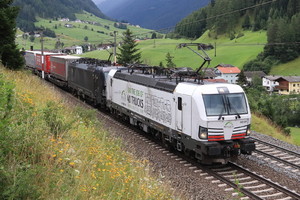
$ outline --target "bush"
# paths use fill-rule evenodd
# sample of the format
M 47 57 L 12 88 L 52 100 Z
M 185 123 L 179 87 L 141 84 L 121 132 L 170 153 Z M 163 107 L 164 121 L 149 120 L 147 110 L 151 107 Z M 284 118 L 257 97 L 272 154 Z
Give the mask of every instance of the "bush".
M 239 33 L 238 34 L 236 37 L 237 38 L 243 37 L 244 35 L 245 34 L 241 32 Z
M 284 129 L 284 133 L 286 136 L 290 136 L 291 130 L 290 128 L 286 128 Z

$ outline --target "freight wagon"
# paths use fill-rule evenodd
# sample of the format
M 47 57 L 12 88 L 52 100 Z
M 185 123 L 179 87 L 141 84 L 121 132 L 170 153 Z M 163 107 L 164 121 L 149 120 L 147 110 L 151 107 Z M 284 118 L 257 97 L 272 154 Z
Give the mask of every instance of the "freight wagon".
M 41 53 L 40 51 L 26 51 L 24 56 L 25 60 L 26 67 L 30 69 L 31 70 L 35 70 L 36 66 L 36 54 Z
M 49 80 L 62 87 L 66 87 L 68 86 L 68 82 L 67 82 L 69 78 L 69 64 L 81 58 L 77 56 L 65 55 L 61 55 L 59 56 L 51 56 L 50 61 L 50 71 Z
M 50 68 L 51 64 L 50 60 L 51 56 L 65 55 L 61 53 L 44 52 L 42 56 L 42 52 L 37 52 L 36 55 L 36 73 L 37 73 L 41 76 L 43 76 L 43 72 L 46 75 L 50 74 Z M 47 76 L 46 77 L 47 79 Z

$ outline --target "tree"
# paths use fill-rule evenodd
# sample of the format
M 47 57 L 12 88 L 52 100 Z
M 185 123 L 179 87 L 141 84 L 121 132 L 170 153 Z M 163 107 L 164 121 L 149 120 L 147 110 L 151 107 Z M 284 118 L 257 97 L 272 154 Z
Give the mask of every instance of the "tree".
M 30 35 L 29 39 L 32 43 L 33 41 L 34 43 L 35 37 L 34 35 Z
M 84 38 L 85 43 L 86 42 L 88 41 L 88 37 L 86 35 Z
M 46 28 L 43 32 L 44 36 L 51 37 L 52 38 L 56 38 L 56 35 L 54 31 L 48 28 Z
M 0 17 L 1 21 L 0 28 L 0 61 L 6 66 L 11 69 L 18 69 L 22 68 L 24 64 L 24 60 L 21 53 L 17 47 L 15 43 L 16 27 L 16 20 L 18 13 L 19 9 L 15 6 L 11 6 L 13 0 L 3 0 L 5 1 L 0 1 Z
M 164 67 L 162 60 L 161 62 L 160 60 L 159 67 L 165 68 Z
M 247 83 L 247 79 L 244 73 L 244 70 L 240 70 L 242 71 L 236 76 L 238 76 L 237 83 L 239 85 L 243 87 L 247 85 L 248 81 Z
M 156 39 L 157 38 L 157 34 L 154 32 L 153 31 L 151 38 L 152 39 Z
M 126 64 L 135 63 L 140 63 L 141 53 L 140 53 L 138 48 L 137 47 L 138 44 L 134 41 L 132 33 L 128 28 L 123 34 L 123 41 L 121 47 L 118 48 L 120 52 L 120 53 L 117 54 L 117 59 L 119 64 L 128 65 Z
M 176 67 L 175 62 L 174 64 L 173 59 L 174 57 L 170 55 L 169 51 L 166 55 L 166 62 L 167 60 L 166 67 L 168 68 L 172 68 Z

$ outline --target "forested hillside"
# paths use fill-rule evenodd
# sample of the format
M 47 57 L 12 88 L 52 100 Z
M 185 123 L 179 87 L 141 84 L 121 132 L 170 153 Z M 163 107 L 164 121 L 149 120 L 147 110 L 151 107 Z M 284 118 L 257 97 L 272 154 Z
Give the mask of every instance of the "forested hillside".
M 256 60 L 251 61 L 244 66 L 245 70 L 264 70 L 267 74 L 270 70 L 272 65 L 279 63 L 284 63 L 292 60 L 296 58 L 300 55 L 300 0 L 216 0 L 212 0 L 210 5 L 193 13 L 176 25 L 175 34 L 191 38 L 199 38 L 205 31 L 209 30 L 209 35 L 214 38 L 218 38 L 219 35 L 227 35 L 231 40 L 243 36 L 243 30 L 253 30 L 251 31 L 267 30 L 268 41 L 263 53 L 258 56 Z
M 107 18 L 97 7 L 92 0 L 53 0 L 49 1 L 35 0 L 15 0 L 13 5 L 19 6 L 20 10 L 19 15 L 17 21 L 17 26 L 21 28 L 22 30 L 27 31 L 31 31 L 35 29 L 34 24 L 37 16 L 44 18 L 66 17 L 75 20 L 75 13 L 79 13 L 84 10 L 97 16 L 101 18 Z

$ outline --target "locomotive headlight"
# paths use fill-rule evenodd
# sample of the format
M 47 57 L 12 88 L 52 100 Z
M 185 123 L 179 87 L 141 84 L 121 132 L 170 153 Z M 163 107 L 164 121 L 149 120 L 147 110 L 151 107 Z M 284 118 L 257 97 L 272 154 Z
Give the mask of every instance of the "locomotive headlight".
M 208 129 L 203 127 L 199 126 L 199 131 L 198 135 L 200 139 L 207 139 L 208 137 Z
M 251 133 L 250 125 L 247 126 L 246 134 L 248 137 Z

